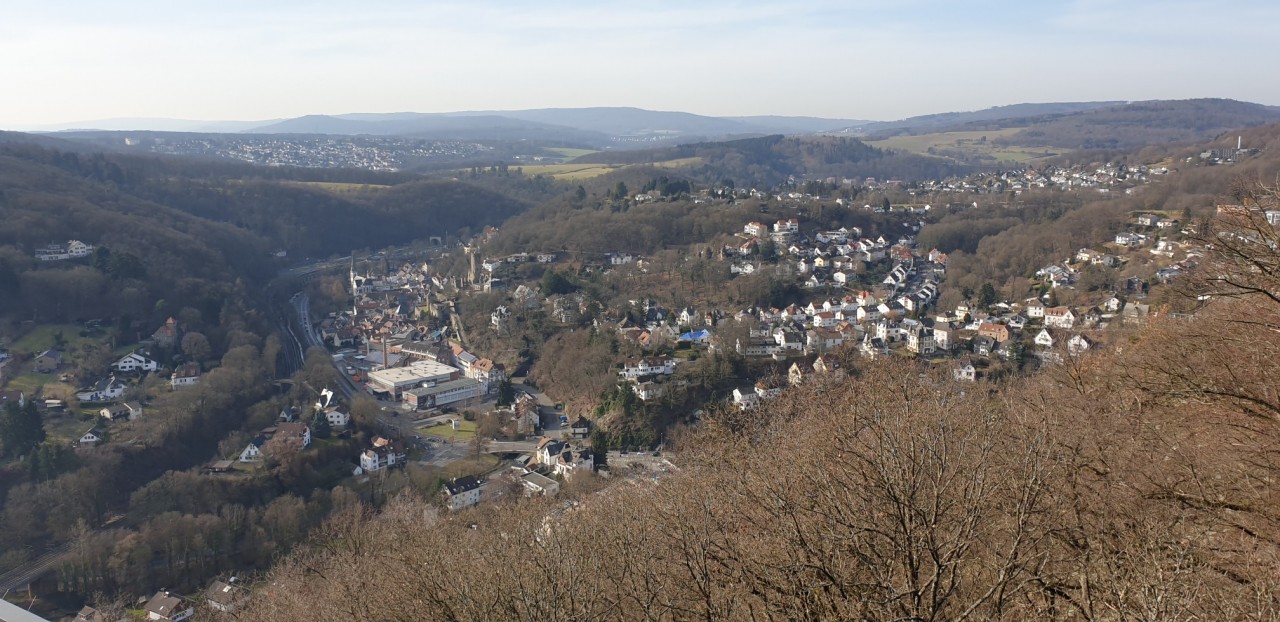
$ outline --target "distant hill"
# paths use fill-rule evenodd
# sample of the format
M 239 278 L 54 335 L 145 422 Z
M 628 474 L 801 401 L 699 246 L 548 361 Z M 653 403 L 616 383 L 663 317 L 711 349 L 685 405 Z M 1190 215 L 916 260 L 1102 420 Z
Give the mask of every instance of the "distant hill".
M 727 118 L 672 111 L 654 111 L 631 107 L 589 107 L 494 111 L 469 111 L 445 113 L 358 113 L 328 116 L 312 115 L 254 127 L 244 131 L 255 133 L 341 134 L 400 135 L 436 138 L 556 140 L 574 140 L 599 147 L 618 146 L 611 138 L 622 137 L 644 137 L 659 141 L 696 137 L 715 138 L 776 133 L 810 133 L 862 122 L 845 119 L 826 119 L 807 117 L 764 116 Z
M 1023 131 L 996 140 L 1015 145 L 1049 145 L 1077 149 L 1135 149 L 1157 144 L 1203 141 L 1227 131 L 1280 122 L 1280 108 L 1226 99 L 1195 99 L 1187 100 L 1137 102 L 1079 113 L 1032 120 Z
M 820 179 L 829 177 L 861 179 L 867 177 L 910 180 L 941 178 L 971 170 L 969 168 L 946 159 L 880 149 L 853 138 L 826 136 L 794 136 L 771 135 L 730 141 L 685 144 L 674 147 L 622 152 L 600 152 L 579 157 L 574 163 L 633 164 L 689 159 L 695 163 L 683 168 L 686 174 L 707 184 L 729 179 L 736 183 L 769 186 L 785 181 L 790 177 Z
M 1062 115 L 1122 105 L 1126 102 L 1112 101 L 1076 102 L 1026 103 L 994 107 L 976 111 L 962 112 L 949 112 L 918 116 L 896 121 L 868 123 L 846 129 L 850 131 L 863 133 L 873 140 L 901 133 L 923 133 L 941 131 L 980 122 L 1003 121 L 1050 115 Z
M 1155 144 L 1206 140 L 1223 131 L 1280 121 L 1280 108 L 1226 99 L 1192 99 L 1131 102 L 1085 102 L 1011 105 L 971 112 L 935 114 L 847 129 L 864 134 L 867 140 L 878 140 L 905 134 L 917 135 L 942 132 L 985 131 L 1020 127 L 1020 132 L 1000 139 L 1005 144 L 1027 146 L 1049 146 L 1072 149 L 1136 148 Z
M 455 139 L 480 140 L 531 140 L 595 146 L 608 144 L 608 136 L 594 131 L 494 115 L 459 116 L 435 114 L 397 113 L 387 118 L 380 115 L 361 115 L 355 118 L 341 116 L 311 115 L 278 122 L 250 129 L 245 133 L 266 134 L 309 134 L 407 136 L 440 140 Z

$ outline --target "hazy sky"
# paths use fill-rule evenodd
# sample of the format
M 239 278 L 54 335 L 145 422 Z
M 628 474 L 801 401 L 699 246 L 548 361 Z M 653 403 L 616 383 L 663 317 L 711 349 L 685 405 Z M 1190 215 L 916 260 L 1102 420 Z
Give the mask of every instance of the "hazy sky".
M 368 0 L 361 2 L 269 0 L 67 2 L 56 0 L 0 0 L 0 128 L 20 129 L 61 122 L 119 117 L 164 117 L 194 119 L 261 119 L 337 113 L 599 106 L 628 106 L 716 115 L 786 114 L 881 120 L 1023 102 L 1224 97 L 1279 105 L 1280 2 L 1147 0 L 1063 1 L 790 0 L 786 2 L 549 0 L 433 2 Z

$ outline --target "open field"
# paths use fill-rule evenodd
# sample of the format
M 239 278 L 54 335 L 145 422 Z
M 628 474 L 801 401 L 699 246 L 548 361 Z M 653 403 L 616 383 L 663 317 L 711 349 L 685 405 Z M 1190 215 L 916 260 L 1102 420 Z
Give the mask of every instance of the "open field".
M 387 185 L 334 182 L 321 182 L 289 181 L 282 184 L 296 187 L 318 189 L 337 194 L 363 193 L 364 192 L 385 190 L 392 186 Z
M 31 332 L 12 344 L 11 349 L 20 352 L 40 353 L 53 347 L 55 343 L 55 335 L 60 332 L 65 344 L 63 348 L 68 348 L 85 341 L 94 341 L 94 337 L 81 337 L 80 332 L 84 329 L 80 326 L 73 324 L 64 324 L 62 325 L 44 325 L 36 327 Z
M 597 151 L 588 149 L 562 148 L 545 148 L 546 151 L 555 153 L 567 160 L 593 153 L 597 153 Z
M 53 382 L 56 378 L 56 374 L 42 374 L 33 372 L 29 372 L 14 377 L 9 380 L 6 386 L 7 389 L 22 391 L 27 397 L 33 397 L 38 394 L 39 390 L 47 384 Z
M 995 139 L 1013 134 L 1025 128 L 1006 128 L 995 130 L 932 133 L 916 135 L 898 135 L 884 140 L 868 141 L 868 144 L 876 147 L 921 154 L 956 158 L 992 158 L 999 161 L 1025 162 L 1061 154 L 1071 150 L 1051 147 L 1000 146 L 991 143 Z
M 642 166 L 650 166 L 662 168 L 672 168 L 697 165 L 702 162 L 702 158 L 692 157 L 643 164 L 621 165 L 600 164 L 596 163 L 564 164 L 524 165 L 519 167 L 525 175 L 548 175 L 556 179 L 569 181 L 594 178 L 620 169 Z
M 500 460 L 497 456 L 490 454 L 483 454 L 479 456 L 467 457 L 450 463 L 442 468 L 441 476 L 445 479 L 451 479 L 468 475 L 480 476 L 492 470 L 499 464 Z
M 519 167 L 525 175 L 531 176 L 540 175 L 548 175 L 557 179 L 585 179 L 602 175 L 622 167 L 617 166 L 598 164 L 542 164 L 540 165 L 523 165 Z
M 428 435 L 458 441 L 469 440 L 475 436 L 476 426 L 474 422 L 466 421 L 459 418 L 459 430 L 453 430 L 451 425 L 447 422 L 429 427 L 419 428 L 422 433 Z

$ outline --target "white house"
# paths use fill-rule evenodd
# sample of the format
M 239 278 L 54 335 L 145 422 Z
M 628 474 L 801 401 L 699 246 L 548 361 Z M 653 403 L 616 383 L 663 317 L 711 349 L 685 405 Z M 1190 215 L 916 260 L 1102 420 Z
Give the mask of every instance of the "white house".
M 402 445 L 397 442 L 379 436 L 374 439 L 372 447 L 360 454 L 360 468 L 366 473 L 372 473 L 387 468 L 403 465 L 407 458 L 407 454 Z
M 953 378 L 958 381 L 963 381 L 972 382 L 976 380 L 976 369 L 970 359 L 965 358 L 960 360 L 952 370 Z
M 113 375 L 101 380 L 94 385 L 83 389 L 76 394 L 77 399 L 83 402 L 97 402 L 112 401 L 118 399 L 123 396 L 126 386 L 123 382 L 117 379 Z
M 249 463 L 259 461 L 262 456 L 261 448 L 267 438 L 263 436 L 258 436 L 251 441 L 241 452 L 238 459 L 240 462 Z
M 1035 336 L 1034 341 L 1035 345 L 1045 348 L 1052 348 L 1055 342 L 1053 337 L 1049 332 L 1047 328 L 1044 328 Z
M 629 357 L 624 363 L 623 370 L 618 374 L 627 380 L 634 380 L 640 377 L 650 375 L 669 375 L 675 373 L 675 360 L 665 356 L 656 356 L 652 357 Z
M 473 476 L 469 475 L 451 480 L 445 484 L 443 493 L 446 497 L 449 510 L 458 510 L 478 504 L 480 499 L 481 489 L 481 482 Z
M 103 433 L 95 427 L 93 427 L 84 433 L 79 439 L 79 444 L 83 446 L 92 446 L 104 440 Z
M 753 408 L 759 404 L 760 397 L 753 385 L 749 387 L 743 387 L 735 388 L 733 392 L 733 403 L 742 410 L 747 410 Z
M 145 371 L 152 372 L 158 370 L 159 366 L 158 362 L 147 357 L 140 352 L 136 351 L 126 355 L 111 365 L 116 371 L 125 372 Z
M 1068 351 L 1073 355 L 1077 355 L 1091 348 L 1093 344 L 1093 342 L 1083 335 L 1076 334 L 1067 343 Z
M 125 402 L 104 407 L 98 412 L 99 416 L 112 421 L 123 419 L 131 420 L 135 420 L 143 414 L 143 409 L 140 403 L 134 402 Z
M 200 367 L 198 363 L 190 362 L 181 365 L 176 369 L 171 376 L 171 387 L 177 387 L 193 385 L 199 382 L 200 374 Z
M 1070 329 L 1075 325 L 1077 318 L 1070 308 L 1065 306 L 1049 308 L 1044 310 L 1044 325 L 1048 327 Z

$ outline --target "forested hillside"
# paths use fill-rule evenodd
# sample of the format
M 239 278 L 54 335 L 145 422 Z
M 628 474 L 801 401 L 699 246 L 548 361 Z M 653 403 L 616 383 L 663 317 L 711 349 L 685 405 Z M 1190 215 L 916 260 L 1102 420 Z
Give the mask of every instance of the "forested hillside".
M 730 179 L 741 186 L 757 185 L 767 187 L 786 181 L 789 176 L 816 178 L 835 177 L 861 180 L 867 177 L 913 180 L 945 177 L 965 171 L 965 167 L 943 159 L 888 151 L 869 146 L 855 139 L 828 137 L 787 137 L 775 135 L 770 136 L 721 142 L 690 144 L 666 149 L 626 152 L 601 152 L 580 157 L 574 162 L 592 162 L 621 164 L 658 162 L 688 158 L 699 158 L 700 162 L 687 166 L 688 175 L 706 183 L 717 183 Z

